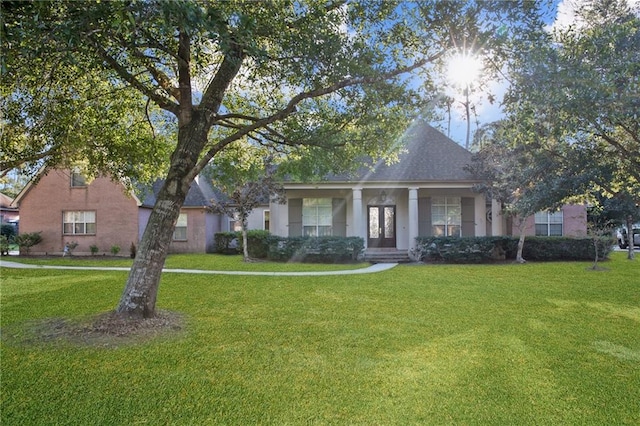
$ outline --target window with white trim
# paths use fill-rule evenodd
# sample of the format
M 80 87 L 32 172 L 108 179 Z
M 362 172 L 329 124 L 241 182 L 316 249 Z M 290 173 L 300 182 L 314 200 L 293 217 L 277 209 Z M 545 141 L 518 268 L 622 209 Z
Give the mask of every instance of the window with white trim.
M 72 171 L 71 176 L 71 187 L 86 187 L 87 185 L 85 176 L 81 173 L 77 171 Z
M 461 197 L 432 197 L 431 213 L 432 227 L 432 235 L 437 236 L 461 236 Z
M 178 218 L 176 224 L 173 234 L 173 240 L 180 241 L 187 241 L 187 213 L 180 213 Z
M 63 214 L 63 234 L 68 235 L 94 235 L 96 232 L 96 215 L 95 211 L 65 211 Z
M 268 210 L 264 210 L 263 213 L 263 229 L 267 231 L 269 231 L 270 227 L 270 211 Z
M 558 211 L 554 212 L 548 211 L 544 211 L 535 213 L 535 236 L 563 236 L 563 211 Z
M 303 198 L 302 214 L 303 236 L 332 236 L 332 198 Z
M 232 232 L 237 232 L 242 231 L 242 221 L 240 218 L 240 214 L 236 212 L 233 216 L 229 221 L 229 231 Z

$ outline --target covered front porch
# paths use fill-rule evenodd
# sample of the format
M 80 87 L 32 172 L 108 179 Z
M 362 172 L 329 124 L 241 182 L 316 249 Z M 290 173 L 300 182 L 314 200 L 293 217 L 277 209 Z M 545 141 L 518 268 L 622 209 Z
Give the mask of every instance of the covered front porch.
M 353 187 L 345 184 L 293 185 L 287 189 L 288 204 L 284 205 L 271 204 L 271 233 L 282 236 L 319 236 L 323 235 L 346 236 L 355 236 L 363 238 L 368 253 L 397 251 L 408 253 L 415 247 L 415 238 L 419 236 L 439 235 L 444 236 L 473 236 L 502 235 L 503 223 L 498 203 L 488 206 L 484 195 L 473 192 L 471 183 L 457 183 L 445 184 L 438 182 L 415 184 L 370 184 Z

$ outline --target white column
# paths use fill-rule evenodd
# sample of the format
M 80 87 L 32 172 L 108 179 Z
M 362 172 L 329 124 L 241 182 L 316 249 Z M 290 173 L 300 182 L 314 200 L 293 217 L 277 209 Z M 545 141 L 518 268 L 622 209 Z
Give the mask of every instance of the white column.
M 408 202 L 409 240 L 409 249 L 414 249 L 416 246 L 416 242 L 415 240 L 418 235 L 419 231 L 418 212 L 418 187 L 408 187 L 409 193 Z
M 503 217 L 501 213 L 501 207 L 500 203 L 496 200 L 492 199 L 491 203 L 492 221 L 492 236 L 499 236 L 504 235 L 503 222 Z
M 361 237 L 365 239 L 365 246 L 366 244 L 366 235 L 363 230 L 364 230 L 364 222 L 362 210 L 362 188 L 353 188 L 353 195 L 352 224 L 351 228 L 349 232 L 350 236 Z
M 486 206 L 486 200 L 484 194 L 480 194 L 475 197 L 475 204 L 474 208 L 475 214 L 475 236 L 487 236 L 487 229 Z

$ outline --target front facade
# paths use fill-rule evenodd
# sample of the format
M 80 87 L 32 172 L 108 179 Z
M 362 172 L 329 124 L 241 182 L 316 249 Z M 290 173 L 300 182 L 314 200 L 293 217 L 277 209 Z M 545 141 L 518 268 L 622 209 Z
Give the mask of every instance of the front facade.
M 285 185 L 288 201 L 287 205 L 271 205 L 271 230 L 274 234 L 286 236 L 313 235 L 354 236 L 364 238 L 366 249 L 376 249 L 408 251 L 415 247 L 415 237 L 431 235 L 454 236 L 478 236 L 491 235 L 492 224 L 488 219 L 485 196 L 472 190 L 476 182 L 464 169 L 471 160 L 472 154 L 430 126 L 421 124 L 411 128 L 398 162 L 390 165 L 382 163 L 363 168 L 356 176 L 349 178 L 332 177 L 323 182 L 315 184 L 291 183 Z
M 288 202 L 284 205 L 271 204 L 271 233 L 282 236 L 353 236 L 363 238 L 368 251 L 383 250 L 410 252 L 415 246 L 415 238 L 419 236 L 452 236 L 469 237 L 513 234 L 511 223 L 502 216 L 499 203 L 486 200 L 485 196 L 472 190 L 478 182 L 470 176 L 465 167 L 471 160 L 471 153 L 427 124 L 419 124 L 410 129 L 406 143 L 397 163 L 390 165 L 380 163 L 361 170 L 354 178 L 332 177 L 318 183 L 289 183 L 285 185 Z M 528 219 L 526 232 L 530 235 L 542 235 L 543 224 L 549 235 L 577 236 L 586 234 L 586 210 L 584 206 L 565 206 L 559 215 L 545 213 L 545 223 L 537 215 Z

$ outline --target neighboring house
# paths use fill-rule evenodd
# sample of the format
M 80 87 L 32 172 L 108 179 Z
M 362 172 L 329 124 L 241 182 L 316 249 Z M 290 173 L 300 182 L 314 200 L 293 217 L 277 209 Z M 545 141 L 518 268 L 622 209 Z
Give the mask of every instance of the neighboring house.
M 429 125 L 416 123 L 409 131 L 406 144 L 396 163 L 390 165 L 382 163 L 361 169 L 355 177 L 333 176 L 316 183 L 290 182 L 285 184 L 288 201 L 286 205 L 271 204 L 271 233 L 282 236 L 321 236 L 326 235 L 363 237 L 368 252 L 384 250 L 408 252 L 415 247 L 416 236 L 477 236 L 510 234 L 506 219 L 501 215 L 498 203 L 487 203 L 485 195 L 472 191 L 477 182 L 464 168 L 471 160 L 471 153 Z M 586 221 L 569 222 L 565 220 L 562 233 L 566 235 L 579 233 L 576 228 L 586 231 Z M 564 219 L 583 215 L 572 211 Z M 555 232 L 557 227 L 545 223 Z

